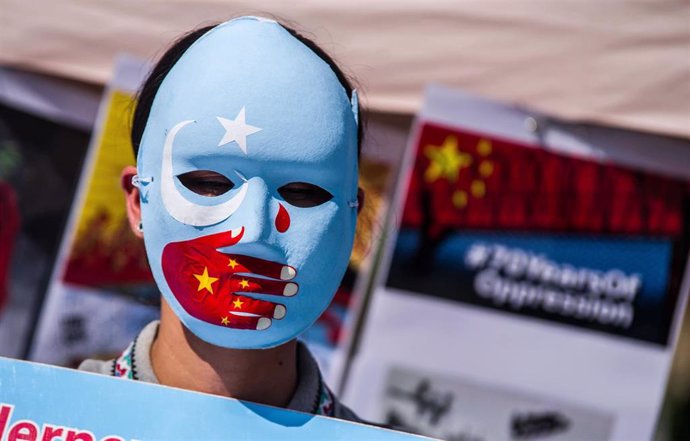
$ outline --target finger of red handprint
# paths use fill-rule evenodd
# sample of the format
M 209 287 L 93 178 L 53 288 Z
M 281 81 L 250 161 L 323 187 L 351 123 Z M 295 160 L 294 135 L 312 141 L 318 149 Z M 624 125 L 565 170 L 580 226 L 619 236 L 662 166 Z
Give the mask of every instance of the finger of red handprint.
M 295 282 L 290 282 L 252 277 L 238 274 L 235 274 L 229 277 L 233 292 L 255 293 L 290 297 L 296 295 L 298 291 L 298 286 Z
M 282 319 L 286 314 L 286 307 L 283 305 L 239 295 L 233 295 L 228 307 L 228 312 L 233 314 L 238 313 L 247 313 L 254 314 L 269 318 Z
M 294 267 L 275 262 L 268 261 L 254 257 L 244 255 L 224 254 L 228 259 L 227 265 L 234 273 L 250 273 L 281 280 L 292 280 L 297 273 Z
M 264 330 L 271 326 L 272 320 L 268 318 L 254 315 L 240 315 L 238 312 L 221 317 L 217 324 L 231 328 L 236 329 Z
M 198 319 L 211 323 L 216 323 L 229 315 L 265 317 L 269 319 L 281 319 L 285 316 L 287 311 L 284 305 L 240 295 L 234 293 L 231 287 L 232 283 L 220 280 L 211 273 L 207 272 L 205 267 L 205 274 L 195 278 L 200 283 L 179 285 L 176 278 L 173 283 L 178 292 L 185 292 L 188 294 L 176 297 L 186 311 Z M 257 320 L 243 320 L 221 323 L 233 328 L 238 322 L 241 327 L 247 326 L 252 327 L 257 324 Z M 226 318 L 224 322 L 230 320 Z
M 218 283 L 212 292 L 205 288 L 192 295 L 191 300 L 185 298 L 184 303 L 188 306 L 194 308 L 195 316 L 200 319 L 214 321 L 216 317 L 220 317 L 229 313 L 236 313 L 257 315 L 269 318 L 282 319 L 286 313 L 286 308 L 284 305 L 237 294 L 233 288 L 235 281 L 226 281 L 218 280 L 214 285 Z

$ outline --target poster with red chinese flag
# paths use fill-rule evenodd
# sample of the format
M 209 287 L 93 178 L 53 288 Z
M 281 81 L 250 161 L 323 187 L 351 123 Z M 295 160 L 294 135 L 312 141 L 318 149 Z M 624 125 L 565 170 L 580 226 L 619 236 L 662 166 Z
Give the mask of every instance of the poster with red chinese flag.
M 687 220 L 683 218 L 690 196 L 690 185 L 684 180 L 602 161 L 568 155 L 474 131 L 425 122 L 420 129 L 417 153 L 403 210 L 400 236 L 387 282 L 388 286 L 496 308 L 505 290 L 507 310 L 662 344 L 666 344 L 679 289 L 683 262 L 667 262 L 675 252 L 687 254 Z M 603 250 L 607 255 L 599 268 L 573 267 L 579 256 L 570 256 L 560 265 L 534 254 L 544 246 L 567 245 L 569 250 L 581 249 L 582 262 L 597 260 L 588 254 Z M 565 297 L 545 309 L 538 299 L 523 305 L 528 296 L 535 297 L 537 284 L 524 284 L 524 279 L 554 285 L 570 291 L 591 291 L 604 296 Z M 615 254 L 639 257 L 641 262 L 658 254 L 655 263 L 666 262 L 655 273 L 641 277 L 654 263 L 645 263 L 646 268 L 636 268 L 635 262 L 627 262 L 617 271 L 606 266 Z M 436 262 L 439 254 L 452 253 L 451 248 L 470 237 L 470 231 L 479 237 L 488 233 L 504 233 L 503 242 L 492 243 L 477 239 L 445 262 Z M 488 276 L 476 279 L 474 269 L 504 267 L 517 284 L 496 282 L 488 289 Z M 493 293 L 455 289 L 456 282 L 471 285 L 481 284 Z M 667 272 L 668 295 L 661 285 L 653 291 L 651 282 Z M 506 246 L 516 240 L 531 243 L 530 250 Z M 402 243 L 413 235 L 418 244 L 413 250 Z M 552 250 L 551 257 L 566 251 Z M 644 311 L 634 314 L 644 304 Z M 432 262 L 434 268 L 424 271 Z
M 569 123 L 437 86 L 428 89 L 425 105 L 414 123 L 389 227 L 391 231 L 365 323 L 360 350 L 346 383 L 345 400 L 366 418 L 444 439 L 513 440 L 546 437 L 555 440 L 624 440 L 651 439 L 659 412 L 688 290 L 687 269 L 690 232 L 690 171 L 680 165 L 690 163 L 690 142 L 618 129 Z

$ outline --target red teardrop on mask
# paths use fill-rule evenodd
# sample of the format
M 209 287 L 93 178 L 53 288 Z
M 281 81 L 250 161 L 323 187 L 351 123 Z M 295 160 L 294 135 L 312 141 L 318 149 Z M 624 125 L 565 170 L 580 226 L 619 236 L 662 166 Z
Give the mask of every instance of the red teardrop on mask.
M 275 220 L 275 225 L 278 232 L 283 233 L 289 229 L 290 223 L 290 217 L 288 211 L 284 208 L 282 204 L 279 204 L 279 210 Z

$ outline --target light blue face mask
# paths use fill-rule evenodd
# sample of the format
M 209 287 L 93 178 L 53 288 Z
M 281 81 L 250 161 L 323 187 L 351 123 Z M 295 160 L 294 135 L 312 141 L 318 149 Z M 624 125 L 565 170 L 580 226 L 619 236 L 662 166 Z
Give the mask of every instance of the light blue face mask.
M 182 56 L 163 81 L 154 100 L 138 153 L 138 174 L 134 180 L 141 193 L 144 240 L 153 275 L 166 301 L 188 329 L 208 343 L 231 348 L 269 348 L 291 340 L 311 325 L 330 303 L 346 268 L 352 248 L 357 214 L 357 93 L 350 99 L 330 66 L 276 22 L 255 17 L 243 17 L 219 25 L 197 40 Z M 201 195 L 183 179 L 188 173 L 203 170 L 223 175 L 235 186 L 219 196 Z M 213 186 L 199 177 L 193 185 Z

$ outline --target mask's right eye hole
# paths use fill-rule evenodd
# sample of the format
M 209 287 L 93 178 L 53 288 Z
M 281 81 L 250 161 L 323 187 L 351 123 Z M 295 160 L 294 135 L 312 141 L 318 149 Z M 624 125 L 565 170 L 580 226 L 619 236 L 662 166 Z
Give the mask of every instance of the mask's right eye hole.
M 235 184 L 223 175 L 213 171 L 207 170 L 196 170 L 177 176 L 181 183 L 188 189 L 199 195 L 211 197 L 219 196 L 234 188 Z

